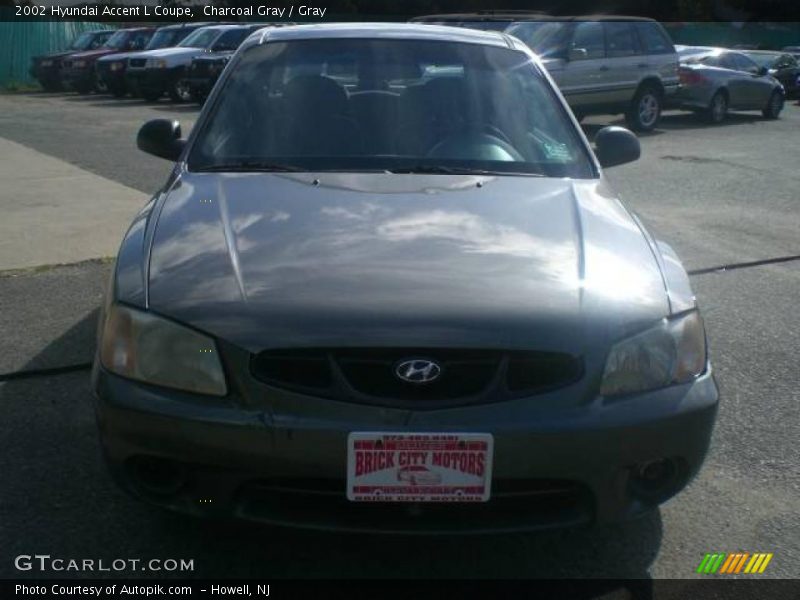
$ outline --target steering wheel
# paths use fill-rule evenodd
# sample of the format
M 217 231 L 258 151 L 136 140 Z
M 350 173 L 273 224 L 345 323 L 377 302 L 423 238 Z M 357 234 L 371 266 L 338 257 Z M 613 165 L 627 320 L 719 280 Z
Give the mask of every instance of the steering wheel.
M 490 123 L 486 122 L 482 124 L 483 131 L 500 139 L 510 145 L 512 145 L 512 143 L 508 136 L 498 127 Z
M 449 136 L 432 147 L 425 156 L 429 158 L 438 158 L 511 162 L 525 162 L 525 158 L 509 143 L 494 135 L 487 133 L 482 133 L 474 132 L 460 132 Z

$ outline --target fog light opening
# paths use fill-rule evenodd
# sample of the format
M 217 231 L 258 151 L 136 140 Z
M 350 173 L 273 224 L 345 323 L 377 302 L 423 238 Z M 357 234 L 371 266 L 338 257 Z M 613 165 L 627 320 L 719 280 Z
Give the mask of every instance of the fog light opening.
M 158 495 L 171 495 L 177 493 L 187 481 L 187 470 L 183 465 L 171 460 L 154 457 L 138 456 L 128 461 L 129 471 L 135 483 L 143 490 Z
M 632 471 L 630 479 L 631 493 L 641 500 L 650 503 L 660 503 L 677 492 L 685 479 L 682 460 L 673 458 L 662 458 L 635 466 Z

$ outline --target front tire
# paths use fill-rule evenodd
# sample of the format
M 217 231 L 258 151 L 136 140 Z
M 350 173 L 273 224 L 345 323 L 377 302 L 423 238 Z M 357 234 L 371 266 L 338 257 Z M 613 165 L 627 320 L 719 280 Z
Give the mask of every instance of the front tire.
M 778 119 L 781 112 L 784 106 L 784 96 L 780 91 L 776 90 L 771 94 L 766 107 L 762 111 L 764 118 L 772 120 Z
M 651 131 L 656 127 L 660 119 L 663 106 L 663 102 L 662 95 L 659 89 L 653 85 L 645 85 L 639 89 L 626 113 L 626 120 L 630 128 L 636 131 L 644 132 Z
M 707 121 L 713 124 L 719 124 L 723 122 L 727 116 L 728 106 L 728 98 L 726 93 L 722 91 L 717 91 L 712 98 L 705 115 Z

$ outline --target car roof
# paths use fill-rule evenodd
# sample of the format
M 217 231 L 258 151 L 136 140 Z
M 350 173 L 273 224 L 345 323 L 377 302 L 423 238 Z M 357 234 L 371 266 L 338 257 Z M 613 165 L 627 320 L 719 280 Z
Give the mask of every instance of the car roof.
M 272 27 L 261 29 L 253 33 L 245 43 L 247 47 L 266 41 L 282 41 L 316 39 L 368 38 L 443 41 L 490 45 L 494 46 L 515 47 L 513 38 L 499 33 L 457 27 L 408 23 L 328 23 L 324 24 L 301 25 L 282 27 Z
M 215 24 L 212 22 L 199 22 L 197 23 L 184 23 L 167 25 L 159 27 L 158 28 L 159 31 L 164 30 L 176 30 L 190 28 L 195 29 L 210 26 Z
M 784 55 L 789 54 L 788 52 L 780 50 L 741 50 L 742 53 L 748 55 L 753 55 L 774 56 L 776 57 Z
M 527 11 L 502 10 L 498 11 L 480 11 L 472 13 L 450 13 L 426 15 L 412 18 L 410 22 L 443 21 L 490 21 L 494 20 L 503 21 L 513 20 L 521 21 L 525 20 L 560 21 L 566 22 L 571 21 L 638 21 L 651 22 L 655 20 L 645 17 L 618 15 L 552 15 L 547 13 L 535 11 Z

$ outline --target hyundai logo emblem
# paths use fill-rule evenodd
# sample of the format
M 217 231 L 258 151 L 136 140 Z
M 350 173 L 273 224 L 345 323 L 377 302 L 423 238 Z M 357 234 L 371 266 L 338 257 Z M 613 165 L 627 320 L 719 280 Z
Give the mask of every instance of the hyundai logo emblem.
M 396 376 L 400 379 L 407 382 L 420 384 L 434 382 L 441 374 L 441 369 L 440 365 L 433 361 L 425 359 L 412 359 L 401 362 L 396 366 L 395 371 Z

